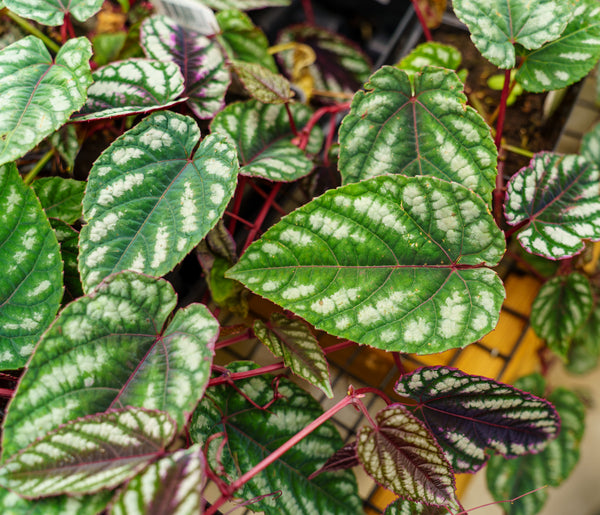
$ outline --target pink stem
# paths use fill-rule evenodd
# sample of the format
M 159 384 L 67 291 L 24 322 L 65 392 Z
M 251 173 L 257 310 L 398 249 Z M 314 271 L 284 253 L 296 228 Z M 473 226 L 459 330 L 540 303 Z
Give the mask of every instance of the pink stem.
M 378 389 L 373 387 L 365 387 L 357 389 L 356 388 L 355 394 L 373 393 L 377 395 L 383 399 L 388 405 L 393 403 L 390 399 L 385 393 Z
M 321 425 L 331 418 L 339 411 L 362 397 L 357 391 L 351 391 L 348 396 L 343 399 L 316 419 L 286 442 L 280 447 L 236 480 L 229 485 L 229 491 L 227 495 L 221 495 L 213 505 L 205 511 L 205 515 L 214 515 L 221 506 L 227 502 L 232 494 L 255 476 L 261 472 Z
M 248 184 L 261 196 L 266 200 L 268 198 L 268 194 L 253 181 L 249 181 Z M 287 213 L 279 204 L 273 201 L 272 206 L 277 212 L 283 216 L 285 216 Z
M 418 4 L 418 0 L 412 0 L 413 6 L 422 28 L 424 34 L 427 41 L 432 41 L 432 37 L 423 14 Z
M 497 122 L 496 131 L 495 143 L 498 150 L 500 150 L 504 123 L 507 105 L 507 101 L 510 91 L 511 69 L 505 70 L 505 75 L 502 93 L 500 102 Z
M 307 23 L 310 25 L 315 25 L 315 21 L 314 12 L 313 12 L 311 0 L 302 0 L 302 6 L 304 10 L 306 18 Z
M 250 222 L 241 217 L 240 216 L 228 211 L 225 211 L 224 215 L 225 214 L 233 219 L 242 223 L 248 227 L 253 227 L 253 224 Z M 231 231 L 229 231 L 230 233 L 231 235 Z
M 3 388 L 0 388 L 0 397 L 8 398 L 12 398 L 12 397 L 14 394 L 14 390 L 7 389 Z
M 322 349 L 325 355 L 335 352 L 342 349 L 357 345 L 357 343 L 350 340 L 347 340 L 331 345 Z
M 253 241 L 260 229 L 265 219 L 280 188 L 282 183 L 275 184 L 270 193 L 256 219 L 253 227 L 250 231 L 246 240 L 244 247 L 244 251 Z
M 228 229 L 229 233 L 233 235 L 236 227 L 237 217 L 242 203 L 245 186 L 247 181 L 247 177 L 243 175 L 239 175 L 238 182 L 234 196 L 234 203 L 230 215 L 232 218 L 230 221 Z
M 257 376 L 276 371 L 286 368 L 282 360 L 273 364 L 242 372 L 228 374 L 211 379 L 208 384 L 209 387 L 244 379 Z
M 342 103 L 331 106 L 323 107 L 317 110 L 311 117 L 300 133 L 298 140 L 297 145 L 301 150 L 305 150 L 312 130 L 321 118 L 328 113 L 334 114 L 346 110 L 350 109 L 351 101 Z
M 286 101 L 285 106 L 288 117 L 291 130 L 295 137 L 297 137 L 298 133 L 294 118 L 288 103 Z
M 253 333 L 251 329 L 247 329 L 247 330 L 240 334 L 235 335 L 220 341 L 215 344 L 215 350 L 223 348 L 238 342 L 247 340 L 253 337 Z

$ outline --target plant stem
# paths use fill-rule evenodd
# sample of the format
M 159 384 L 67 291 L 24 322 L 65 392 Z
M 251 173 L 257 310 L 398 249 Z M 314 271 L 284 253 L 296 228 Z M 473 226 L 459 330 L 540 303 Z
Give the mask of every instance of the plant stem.
M 258 376 L 280 370 L 286 368 L 282 360 L 273 364 L 242 372 L 238 372 L 225 375 L 211 379 L 208 383 L 208 387 L 215 386 L 221 384 L 233 382 L 233 381 L 246 379 L 252 377 Z
M 311 0 L 302 0 L 302 5 L 306 18 L 306 20 L 307 24 L 311 25 L 315 25 L 315 19 Z
M 316 419 L 286 442 L 280 447 L 229 485 L 228 492 L 226 495 L 221 495 L 213 505 L 205 511 L 205 515 L 214 515 L 221 506 L 227 502 L 233 493 L 240 488 L 251 479 L 277 460 L 290 449 L 345 407 L 356 402 L 356 400 L 362 397 L 358 391 L 350 391 L 348 396 L 343 399 Z
M 432 41 L 432 36 L 422 12 L 418 4 L 418 0 L 412 0 L 413 6 L 422 28 L 424 34 L 427 41 Z
M 12 397 L 14 394 L 14 390 L 7 389 L 3 388 L 0 388 L 0 397 L 5 398 L 12 398 Z
M 240 334 L 235 335 L 220 341 L 215 344 L 215 350 L 223 348 L 238 342 L 247 340 L 253 337 L 253 333 L 251 329 L 247 329 L 247 330 Z
M 505 74 L 504 82 L 499 107 L 496 129 L 495 145 L 499 151 L 501 147 L 501 142 L 506 111 L 506 107 L 507 101 L 509 95 L 510 87 L 510 81 L 511 69 L 506 69 Z
M 2 12 L 13 21 L 20 27 L 27 32 L 41 39 L 49 49 L 56 53 L 60 50 L 60 46 L 55 42 L 38 29 L 22 18 L 16 14 L 6 9 Z
M 311 117 L 300 133 L 298 140 L 297 145 L 301 150 L 305 150 L 312 130 L 317 123 L 324 115 L 329 113 L 333 114 L 350 109 L 351 101 L 347 102 L 341 103 L 331 106 L 322 107 L 315 112 Z
M 391 399 L 383 392 L 380 390 L 376 388 L 372 387 L 364 387 L 355 390 L 355 393 L 358 394 L 373 393 L 377 395 L 383 399 L 388 405 L 392 403 Z
M 502 158 L 502 150 L 500 148 L 495 188 L 493 192 L 492 205 L 492 209 L 494 218 L 498 227 L 502 228 L 504 219 L 503 212 L 503 203 L 505 194 L 504 183 L 504 161 Z
M 249 179 L 248 183 L 258 194 L 266 200 L 267 199 L 269 195 L 253 181 Z M 277 202 L 273 201 L 272 204 L 273 209 L 274 209 L 280 214 L 284 217 L 287 213 L 288 214 Z
M 262 225 L 265 219 L 280 188 L 282 183 L 276 183 L 272 189 L 270 193 L 256 219 L 253 227 L 249 233 L 243 249 L 245 251 L 247 247 L 251 244 Z
M 365 417 L 371 426 L 376 429 L 377 425 L 371 416 L 364 404 L 361 400 L 357 400 L 356 404 L 362 412 Z
M 502 147 L 503 149 L 508 151 L 525 157 L 532 158 L 534 155 L 534 153 L 528 150 L 508 144 L 504 143 L 503 142 Z
M 245 186 L 247 181 L 247 177 L 243 175 L 239 175 L 238 179 L 238 183 L 236 189 L 234 197 L 234 204 L 232 210 L 230 214 L 232 218 L 229 225 L 228 230 L 232 236 L 236 227 L 237 217 L 242 203 Z
M 349 340 L 346 340 L 329 346 L 322 349 L 325 355 L 353 346 L 358 344 L 357 343 L 353 341 Z
M 39 173 L 53 156 L 55 151 L 53 147 L 44 155 L 32 169 L 24 178 L 24 182 L 26 185 L 30 185 Z
M 288 103 L 287 101 L 284 105 L 288 116 L 290 127 L 294 136 L 294 137 L 298 137 L 298 133 L 294 118 Z

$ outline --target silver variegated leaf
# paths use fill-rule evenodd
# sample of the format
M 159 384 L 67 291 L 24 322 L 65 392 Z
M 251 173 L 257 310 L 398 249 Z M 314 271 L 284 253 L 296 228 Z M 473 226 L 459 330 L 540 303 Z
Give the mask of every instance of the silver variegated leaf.
M 419 72 L 426 66 L 435 66 L 447 68 L 453 70 L 457 70 L 461 63 L 462 59 L 460 51 L 453 46 L 431 41 L 422 44 L 418 46 L 399 62 L 395 65 L 399 68 L 403 70 L 411 76 Z
M 425 425 L 399 404 L 392 404 L 381 410 L 375 416 L 376 428 L 366 425 L 361 428 L 357 437 L 357 450 L 360 461 L 367 473 L 383 486 L 405 499 L 435 506 L 445 506 L 455 511 L 460 511 L 460 504 L 456 496 L 454 475 L 451 467 L 444 455 L 443 451 Z
M 567 357 L 566 369 L 573 374 L 583 374 L 591 371 L 596 368 L 600 357 L 600 307 L 597 301 L 589 317 L 585 323 L 577 332 L 574 336 Z
M 198 145 L 200 131 L 195 121 L 189 117 L 167 111 L 152 114 L 112 143 L 95 162 L 90 173 L 83 205 L 85 218 L 88 223 L 82 229 L 80 239 L 80 268 L 84 289 L 89 290 L 110 274 L 122 270 L 134 270 L 158 276 L 167 273 L 189 253 L 219 220 L 235 190 L 238 170 L 238 163 L 235 148 L 228 138 L 219 134 L 210 134 Z
M 75 159 L 81 147 L 81 145 L 78 139 L 76 130 L 74 124 L 69 124 L 62 127 L 56 132 L 50 136 L 49 141 L 66 165 L 65 169 L 69 172 L 73 171 Z
M 415 502 L 398 499 L 386 507 L 383 515 L 449 515 L 450 513 L 447 509 Z
M 291 4 L 291 0 L 204 0 L 205 4 L 217 10 L 233 9 L 246 10 L 262 9 L 268 7 L 287 6 Z
M 504 210 L 507 223 L 513 226 L 523 225 L 517 236 L 518 240 L 527 251 L 551 259 L 562 259 L 580 253 L 584 248 L 583 239 L 600 240 L 600 191 L 597 184 L 600 179 L 599 169 L 580 156 L 574 155 L 563 155 L 545 152 L 535 154 L 528 167 L 523 168 L 513 176 L 508 184 Z
M 3 514 L 10 515 L 96 515 L 105 509 L 114 494 L 112 491 L 105 491 L 90 495 L 84 496 L 73 496 L 63 495 L 31 500 L 25 499 L 21 497 L 17 494 L 0 487 L 0 509 Z
M 184 92 L 184 79 L 177 65 L 173 63 L 149 59 L 134 58 L 111 63 L 96 70 L 92 75 L 94 83 L 88 89 L 88 97 L 82 109 L 71 118 L 75 121 L 86 121 L 147 112 L 171 106 L 180 100 L 175 100 Z
M 82 214 L 82 204 L 86 183 L 81 181 L 59 177 L 44 177 L 33 182 L 32 187 L 38 198 L 45 212 L 47 217 L 59 219 L 68 224 L 72 224 L 78 220 Z
M 110 515 L 149 515 L 153 514 L 184 515 L 198 515 L 203 513 L 203 506 L 202 491 L 206 482 L 205 468 L 206 464 L 200 445 L 194 445 L 187 449 L 180 450 L 159 460 L 152 464 L 140 474 L 131 479 L 118 495 L 111 507 Z
M 558 434 L 560 421 L 553 407 L 545 400 L 489 378 L 467 374 L 459 370 L 448 367 L 424 367 L 401 377 L 393 388 L 401 396 L 409 397 L 417 402 L 413 412 L 426 426 L 442 447 L 455 472 L 460 473 L 473 473 L 480 469 L 489 458 L 489 449 L 508 458 L 541 451 Z
M 462 83 L 453 71 L 430 67 L 413 76 L 413 84 L 405 72 L 389 65 L 374 73 L 365 86 L 367 91 L 358 91 L 353 98 L 350 112 L 344 119 L 339 133 L 340 145 L 339 169 L 345 184 L 384 174 L 429 175 L 460 183 L 490 201 L 495 183 L 497 154 L 487 124 L 475 110 L 467 106 Z
M 588 278 L 579 272 L 574 272 L 570 274 L 552 278 L 541 287 L 532 305 L 532 309 L 530 318 L 532 326 L 537 335 L 545 340 L 550 348 L 566 361 L 572 338 L 588 318 L 593 307 L 593 296 Z
M 247 285 L 250 289 L 299 315 L 318 328 L 337 336 L 388 350 L 426 354 L 463 346 L 481 337 L 495 327 L 504 295 L 502 284 L 496 274 L 488 268 L 498 262 L 504 251 L 504 238 L 481 198 L 463 186 L 433 178 L 390 175 L 367 180 L 329 191 L 285 217 L 248 248 L 240 260 L 226 275 Z
M 597 62 L 600 56 L 600 7 L 596 0 L 571 0 L 573 15 L 567 26 L 559 38 L 545 44 L 541 48 L 524 53 L 524 60 L 517 72 L 516 79 L 526 91 L 541 92 L 563 88 L 578 81 L 590 72 Z
M 114 487 L 133 476 L 164 451 L 176 433 L 177 425 L 166 413 L 129 407 L 122 410 L 116 410 L 88 416 L 68 423 L 50 432 L 21 451 L 5 460 L 0 470 L 0 484 L 26 498 L 32 498 L 62 494 L 87 494 Z
M 66 14 L 71 15 L 78 21 L 83 22 L 98 12 L 102 8 L 103 0 L 5 0 L 5 6 L 9 9 L 22 17 L 32 19 L 42 24 L 50 26 L 57 26 L 62 24 Z
M 317 340 L 309 328 L 304 322 L 275 313 L 267 323 L 257 319 L 254 324 L 254 332 L 258 339 L 277 357 L 282 357 L 285 365 L 289 367 L 295 374 L 321 389 L 330 398 L 334 397 L 330 381 L 327 360 Z
M 58 241 L 33 191 L 25 186 L 18 173 L 16 166 L 12 163 L 0 166 L 0 265 L 2 269 L 2 278 L 0 282 L 0 369 L 16 369 L 24 366 L 41 335 L 53 320 L 59 308 L 62 295 L 62 275 L 63 269 Z
M 600 122 L 592 127 L 589 132 L 584 135 L 581 143 L 580 154 L 596 167 L 600 169 Z
M 529 50 L 539 48 L 545 43 L 556 39 L 561 35 L 572 15 L 573 0 L 540 0 L 524 2 L 520 0 L 453 0 L 453 8 L 456 15 L 469 29 L 474 44 L 489 61 L 501 68 L 515 68 L 516 61 L 514 44 L 518 44 Z
M 64 285 L 65 286 L 62 301 L 63 305 L 83 295 L 83 290 L 78 270 L 79 240 L 79 233 L 66 223 L 57 219 L 50 219 L 50 223 L 56 235 L 60 248 L 64 271 L 63 275 Z
M 241 173 L 248 176 L 264 178 L 273 181 L 293 181 L 308 174 L 312 171 L 314 164 L 307 154 L 316 154 L 322 146 L 323 133 L 317 126 L 312 131 L 305 152 L 292 143 L 293 136 L 285 106 L 281 105 L 263 104 L 255 100 L 230 104 L 215 117 L 211 125 L 211 132 L 228 135 L 237 145 Z M 298 131 L 307 123 L 313 111 L 301 104 L 289 104 Z
M 226 66 L 224 57 L 214 38 L 210 38 L 177 25 L 173 20 L 164 16 L 156 15 L 145 19 L 141 27 L 141 44 L 146 55 L 151 58 L 176 65 L 180 70 L 185 82 L 185 87 L 182 94 L 188 98 L 187 103 L 197 117 L 203 119 L 210 119 L 224 107 L 224 100 L 231 78 L 230 73 Z
M 243 85 L 252 97 L 263 103 L 278 104 L 286 103 L 290 101 L 292 97 L 292 93 L 290 84 L 284 77 L 269 70 L 258 64 L 252 63 L 246 63 L 242 61 L 235 61 L 233 67 Z
M 89 40 L 83 37 L 70 40 L 63 45 L 54 60 L 40 38 L 28 36 L 5 48 L 0 53 L 0 164 L 12 161 L 24 155 L 46 137 L 63 125 L 72 113 L 80 108 L 86 100 L 86 91 L 92 80 L 89 63 L 92 54 Z
M 40 341 L 9 407 L 5 420 L 2 446 L 5 456 L 10 456 L 57 426 L 70 420 L 116 407 L 135 406 L 166 411 L 181 428 L 202 396 L 209 378 L 214 346 L 218 333 L 218 324 L 204 305 L 194 304 L 177 311 L 167 326 L 166 322 L 176 304 L 176 297 L 170 283 L 131 272 L 126 272 L 113 276 L 101 284 L 97 290 L 69 304 Z

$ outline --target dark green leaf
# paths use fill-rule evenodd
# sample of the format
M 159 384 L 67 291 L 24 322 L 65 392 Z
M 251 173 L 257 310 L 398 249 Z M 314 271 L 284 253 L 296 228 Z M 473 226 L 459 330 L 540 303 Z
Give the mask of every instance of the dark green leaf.
M 68 224 L 72 224 L 78 220 L 82 214 L 82 205 L 86 182 L 58 177 L 45 177 L 37 180 L 33 182 L 32 187 L 38 198 L 48 218 L 53 218 L 61 220 Z

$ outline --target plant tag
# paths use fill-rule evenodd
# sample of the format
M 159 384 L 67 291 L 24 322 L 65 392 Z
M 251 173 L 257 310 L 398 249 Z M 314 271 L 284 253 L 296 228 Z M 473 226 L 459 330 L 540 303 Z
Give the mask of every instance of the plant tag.
M 171 18 L 179 25 L 187 29 L 192 30 L 202 35 L 209 36 L 220 32 L 219 26 L 215 16 L 212 10 L 201 2 L 194 0 L 154 0 L 153 4 L 157 13 L 165 15 Z

